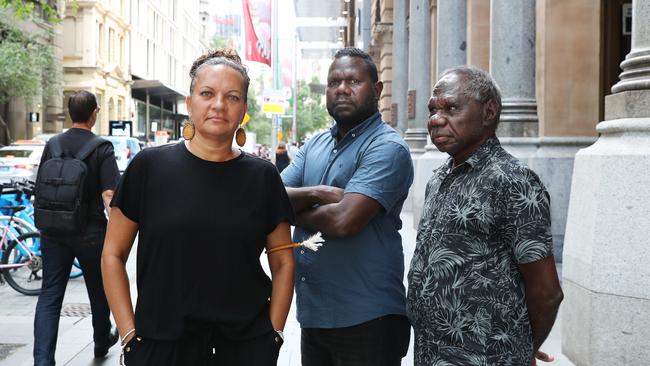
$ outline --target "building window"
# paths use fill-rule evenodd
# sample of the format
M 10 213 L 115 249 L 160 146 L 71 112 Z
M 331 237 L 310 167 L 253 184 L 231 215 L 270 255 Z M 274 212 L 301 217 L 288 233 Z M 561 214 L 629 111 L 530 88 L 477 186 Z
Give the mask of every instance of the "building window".
M 119 97 L 117 103 L 117 119 L 120 120 L 125 120 L 124 115 L 123 107 L 124 101 L 123 103 L 123 98 Z
M 97 47 L 98 52 L 98 56 L 101 60 L 103 58 L 104 50 L 104 43 L 103 32 L 104 32 L 103 28 L 103 24 L 98 22 L 98 32 L 97 36 L 98 40 L 98 49 Z
M 119 65 L 121 70 L 124 71 L 125 66 L 124 57 L 125 53 L 124 44 L 124 38 L 122 35 L 119 39 Z
M 110 63 L 115 63 L 116 59 L 115 44 L 115 33 L 114 29 L 110 28 L 109 29 L 109 41 L 108 39 L 109 45 L 109 51 L 108 59 Z
M 146 46 L 147 51 L 147 55 L 146 62 L 147 68 L 146 72 L 149 77 L 151 74 L 151 53 L 150 49 L 151 45 L 150 46 L 151 41 L 149 40 L 147 40 L 147 48 Z
M 171 55 L 169 55 L 168 58 L 168 81 L 171 85 L 175 85 L 173 83 L 173 59 Z

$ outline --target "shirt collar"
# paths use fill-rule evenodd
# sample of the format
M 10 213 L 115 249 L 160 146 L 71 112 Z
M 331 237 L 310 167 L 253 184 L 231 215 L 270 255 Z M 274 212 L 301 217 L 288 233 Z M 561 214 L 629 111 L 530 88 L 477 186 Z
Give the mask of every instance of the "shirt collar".
M 474 169 L 477 169 L 481 167 L 486 159 L 493 154 L 495 150 L 500 146 L 500 142 L 496 136 L 492 136 L 485 141 L 467 160 L 459 165 L 461 166 L 465 164 Z M 444 172 L 445 174 L 451 172 L 453 167 L 453 158 L 449 157 L 445 164 L 447 168 Z
M 493 155 L 494 151 L 500 146 L 500 142 L 496 136 L 492 136 L 485 141 L 465 162 L 473 168 L 478 168 L 482 166 L 484 161 L 490 156 Z
M 371 126 L 375 124 L 375 122 L 381 120 L 381 116 L 379 112 L 375 112 L 375 113 L 358 125 L 353 128 L 344 136 L 342 140 L 349 135 L 353 134 L 357 136 L 361 134 L 365 131 Z M 338 125 L 335 123 L 330 129 L 331 135 L 336 141 L 338 133 Z

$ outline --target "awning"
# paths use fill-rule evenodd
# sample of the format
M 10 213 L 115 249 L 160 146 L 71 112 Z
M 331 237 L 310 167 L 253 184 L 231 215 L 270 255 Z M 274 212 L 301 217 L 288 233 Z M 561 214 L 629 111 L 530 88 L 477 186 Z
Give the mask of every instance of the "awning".
M 349 8 L 349 1 L 339 0 L 326 1 L 320 0 L 294 0 L 296 19 L 296 28 L 301 46 L 302 58 L 331 58 L 336 50 L 345 46 L 350 24 L 350 17 L 354 17 L 354 11 L 344 14 L 343 10 Z
M 169 86 L 157 80 L 151 80 L 135 79 L 131 85 L 132 97 L 141 101 L 146 102 L 147 94 L 149 95 L 149 102 L 153 105 L 160 106 L 162 102 L 164 108 L 170 110 L 174 110 L 174 106 L 180 101 L 184 100 L 187 94 L 176 90 Z

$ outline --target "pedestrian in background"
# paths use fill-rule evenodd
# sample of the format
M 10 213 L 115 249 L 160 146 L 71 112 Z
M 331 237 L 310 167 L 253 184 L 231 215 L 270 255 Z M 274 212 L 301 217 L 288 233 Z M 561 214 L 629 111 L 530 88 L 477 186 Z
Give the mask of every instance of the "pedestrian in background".
M 290 161 L 290 160 L 287 149 L 286 150 L 286 145 L 284 142 L 280 141 L 276 149 L 275 154 L 275 164 L 277 168 L 280 173 L 289 165 Z
M 297 154 L 299 150 L 299 148 L 297 142 L 294 141 L 290 143 L 287 149 L 287 151 L 290 160 L 293 160 Z
M 271 161 L 271 152 L 269 148 L 266 144 L 263 144 L 261 149 L 260 152 L 260 156 L 264 159 L 268 161 Z
M 86 91 L 80 91 L 71 95 L 68 102 L 68 111 L 73 122 L 71 128 L 62 134 L 52 137 L 46 144 L 41 160 L 36 186 L 36 222 L 42 234 L 43 283 L 36 307 L 34 323 L 34 365 L 55 365 L 55 353 L 61 308 L 73 261 L 77 258 L 81 267 L 91 306 L 95 357 L 104 357 L 110 347 L 117 342 L 117 330 L 111 330 L 110 313 L 102 281 L 100 263 L 106 229 L 109 205 L 119 178 L 119 174 L 113 146 L 110 142 L 95 135 L 91 130 L 96 122 L 99 111 L 95 95 Z M 60 179 L 59 177 L 44 177 L 53 171 L 44 167 L 45 162 L 57 157 L 71 159 L 84 154 L 88 155 L 82 160 L 86 167 L 84 186 L 80 192 L 80 214 L 85 218 L 85 222 L 80 222 L 74 231 L 66 230 L 56 220 L 65 218 L 66 214 L 55 212 L 62 202 L 54 202 L 53 207 L 46 211 L 46 216 L 41 216 L 41 206 L 47 199 L 42 188 L 42 182 Z M 67 193 L 73 188 L 70 184 L 66 189 Z
M 368 54 L 360 49 L 346 48 L 337 52 L 328 72 L 326 96 L 327 110 L 337 123 L 331 129 L 312 138 L 302 148 L 282 176 L 296 213 L 295 242 L 302 241 L 315 231 L 324 233 L 326 243 L 317 255 L 301 249 L 296 250 L 296 275 L 297 313 L 301 328 L 301 361 L 304 366 L 338 365 L 397 366 L 407 352 L 411 328 L 405 314 L 404 261 L 402 244 L 399 232 L 401 226 L 400 213 L 413 179 L 413 167 L 408 147 L 396 131 L 381 120 L 377 104 L 384 85 L 379 80 L 376 66 Z
M 502 148 L 495 134 L 502 106 L 499 88 L 488 73 L 473 67 L 457 67 L 444 72 L 435 86 L 428 106 L 430 112 L 428 126 L 431 140 L 439 150 L 450 155 L 448 162 L 435 170 L 427 185 L 423 213 L 418 229 L 417 242 L 408 277 L 408 314 L 415 331 L 415 365 L 535 365 L 534 355 L 545 362 L 553 359 L 538 350 L 552 328 L 562 297 L 553 254 L 549 194 L 536 174 Z
M 267 255 L 273 281 L 264 274 L 259 258 L 263 250 L 290 243 L 290 223 L 293 219 L 293 212 L 278 172 L 274 165 L 232 147 L 233 135 L 237 135 L 237 143 L 243 147 L 241 122 L 247 109 L 247 95 L 250 79 L 235 50 L 216 50 L 199 57 L 190 70 L 190 95 L 185 99 L 192 123 L 184 127 L 185 142 L 147 149 L 136 156 L 125 172 L 115 194 L 103 258 L 103 269 L 108 298 L 116 319 L 124 346 L 124 358 L 127 365 L 275 365 L 283 338 L 282 332 L 292 299 L 294 262 L 292 250 L 280 250 Z M 138 235 L 137 276 L 138 297 L 134 315 L 125 265 L 136 235 Z

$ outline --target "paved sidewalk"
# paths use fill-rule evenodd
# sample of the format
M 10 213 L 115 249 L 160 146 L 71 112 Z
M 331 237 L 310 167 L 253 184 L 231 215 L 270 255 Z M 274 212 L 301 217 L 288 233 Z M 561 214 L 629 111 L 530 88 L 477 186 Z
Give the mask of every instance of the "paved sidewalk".
M 119 346 L 113 347 L 105 359 L 93 360 L 92 328 L 91 319 L 85 310 L 88 301 L 83 278 L 70 280 L 64 301 L 64 308 L 68 309 L 67 316 L 61 316 L 56 357 L 57 365 L 79 366 L 98 365 L 119 365 Z M 0 289 L 0 366 L 28 366 L 33 364 L 32 356 L 33 340 L 33 318 L 37 298 L 23 295 L 16 292 L 7 285 L 2 285 Z M 295 317 L 295 301 L 291 309 L 285 330 L 286 341 L 281 350 L 278 365 L 283 366 L 300 366 L 300 329 Z M 574 366 L 561 352 L 560 318 L 542 349 L 547 352 L 556 356 L 556 361 L 548 365 L 565 366 Z M 403 212 L 404 227 L 401 232 L 404 242 L 405 268 L 409 268 L 410 260 L 414 250 L 416 233 L 412 225 L 412 214 Z M 127 265 L 132 291 L 135 292 L 135 246 Z M 408 356 L 403 359 L 402 365 L 413 366 L 412 341 Z M 261 261 L 268 272 L 264 254 Z M 540 362 L 539 365 L 547 365 Z

